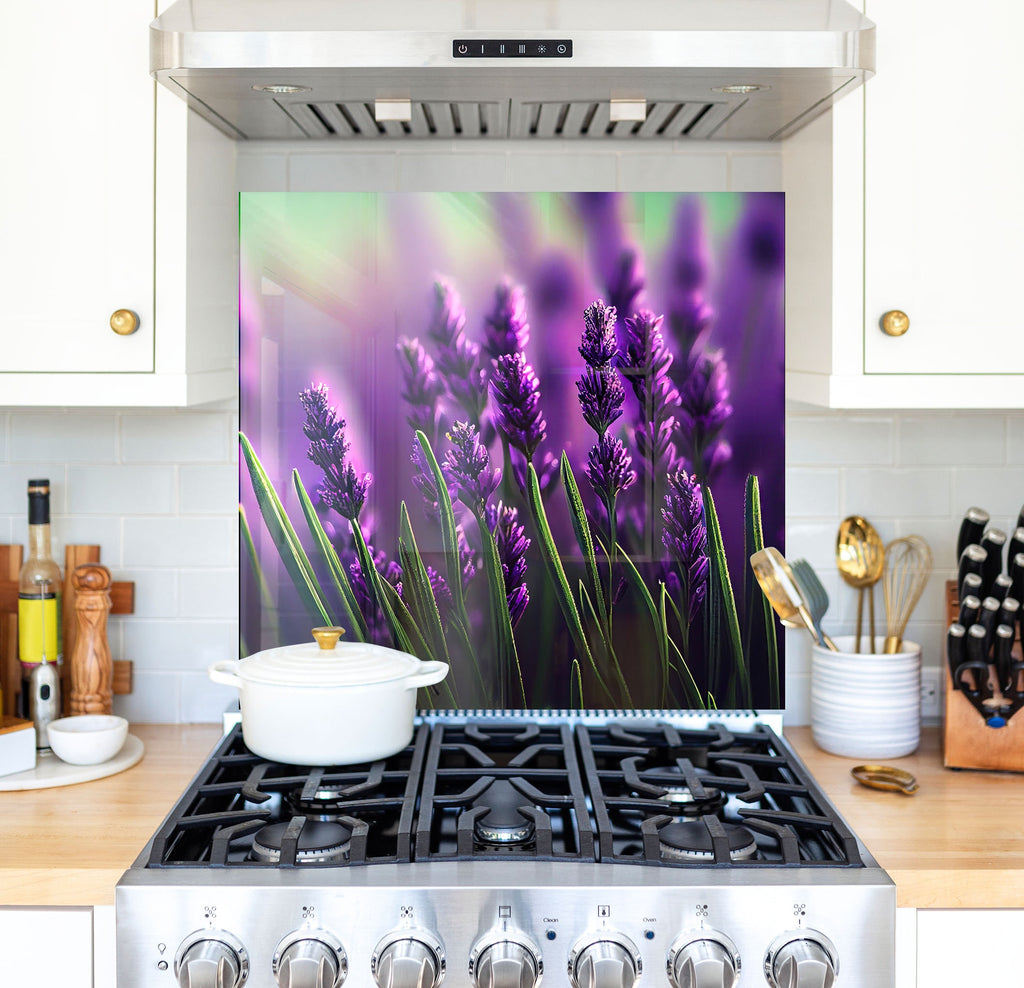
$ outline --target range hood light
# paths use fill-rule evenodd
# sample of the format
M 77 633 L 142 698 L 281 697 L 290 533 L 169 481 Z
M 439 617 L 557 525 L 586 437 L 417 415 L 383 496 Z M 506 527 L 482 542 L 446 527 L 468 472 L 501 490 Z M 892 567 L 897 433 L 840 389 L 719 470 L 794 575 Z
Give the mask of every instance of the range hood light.
M 376 99 L 374 105 L 374 117 L 379 122 L 386 121 L 411 122 L 412 118 L 411 99 Z
M 255 91 L 281 95 L 287 95 L 311 91 L 311 87 L 282 84 L 254 84 L 251 88 Z
M 645 99 L 614 99 L 610 100 L 609 117 L 611 122 L 628 121 L 637 121 L 642 122 L 646 119 L 647 111 L 647 104 Z
M 719 87 L 713 87 L 713 91 L 733 95 L 746 95 L 755 92 L 771 90 L 771 86 L 758 84 L 733 84 Z

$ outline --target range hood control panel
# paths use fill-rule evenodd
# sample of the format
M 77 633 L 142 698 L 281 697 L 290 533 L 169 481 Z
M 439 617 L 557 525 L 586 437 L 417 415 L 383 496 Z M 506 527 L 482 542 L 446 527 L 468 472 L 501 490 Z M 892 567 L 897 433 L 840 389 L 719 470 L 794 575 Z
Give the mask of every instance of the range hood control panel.
M 452 53 L 454 58 L 571 58 L 573 53 L 573 43 L 571 39 L 543 39 L 539 40 L 517 39 L 493 40 L 469 39 L 455 39 L 452 43 Z

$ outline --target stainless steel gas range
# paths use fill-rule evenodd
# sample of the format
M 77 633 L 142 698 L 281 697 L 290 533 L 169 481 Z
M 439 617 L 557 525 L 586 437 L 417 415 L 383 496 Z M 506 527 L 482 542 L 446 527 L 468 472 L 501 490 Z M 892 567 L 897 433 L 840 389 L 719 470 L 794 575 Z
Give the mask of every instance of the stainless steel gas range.
M 895 888 L 778 733 L 754 714 L 691 715 L 677 712 L 491 713 L 474 711 L 424 715 L 405 751 L 373 764 L 313 769 L 269 763 L 247 750 L 237 725 L 226 735 L 116 890 L 119 986 L 202 988 L 338 988 L 435 988 L 442 983 L 483 987 L 631 988 L 638 984 L 696 988 L 766 984 L 780 988 L 885 988 L 894 984 Z

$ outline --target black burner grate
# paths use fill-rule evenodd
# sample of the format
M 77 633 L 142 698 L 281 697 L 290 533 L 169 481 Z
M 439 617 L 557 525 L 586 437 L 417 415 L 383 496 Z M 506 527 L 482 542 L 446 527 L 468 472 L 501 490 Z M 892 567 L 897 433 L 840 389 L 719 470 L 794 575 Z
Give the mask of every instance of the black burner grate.
M 314 769 L 269 762 L 248 751 L 236 726 L 208 760 L 151 842 L 147 867 L 316 868 L 403 862 L 525 858 L 623 863 L 667 867 L 863 866 L 857 840 L 785 743 L 765 725 L 740 733 L 712 723 L 705 729 L 681 729 L 659 721 L 639 719 L 597 724 L 503 719 L 497 715 L 464 722 L 457 720 L 418 725 L 412 744 L 398 754 L 371 764 Z M 313 834 L 345 833 L 345 844 L 321 850 Z M 273 838 L 273 859 L 266 860 L 266 839 Z

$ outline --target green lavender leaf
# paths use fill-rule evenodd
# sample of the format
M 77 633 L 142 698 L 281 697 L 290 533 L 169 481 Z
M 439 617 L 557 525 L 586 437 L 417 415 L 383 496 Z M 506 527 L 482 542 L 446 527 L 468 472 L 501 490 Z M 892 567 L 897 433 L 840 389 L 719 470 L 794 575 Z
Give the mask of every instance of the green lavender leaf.
M 613 665 L 613 669 L 617 674 L 620 697 L 615 697 L 600 669 L 600 663 L 595 663 L 593 669 L 600 685 L 614 706 L 623 706 L 622 699 L 629 692 L 619 670 L 609 644 L 601 635 L 595 645 L 595 652 L 599 651 L 602 658 Z M 579 607 L 581 611 L 588 615 L 591 622 L 596 625 L 597 617 L 594 605 L 588 593 L 584 583 L 581 579 L 578 584 L 579 600 Z M 632 706 L 630 701 L 626 706 Z
M 468 628 L 469 623 L 465 608 L 462 579 L 462 565 L 459 547 L 457 525 L 445 478 L 426 434 L 420 430 L 416 430 L 416 437 L 437 489 L 442 545 L 445 557 L 447 580 L 453 599 L 453 610 Z
M 704 485 L 702 490 L 708 538 L 708 550 L 710 569 L 708 584 L 708 599 L 712 604 L 712 647 L 718 660 L 719 670 L 723 659 L 731 659 L 727 691 L 727 702 L 729 706 L 749 705 L 751 701 L 749 676 L 743 652 L 739 622 L 720 527 L 712 493 L 708 485 Z M 716 683 L 712 678 L 709 685 Z
M 353 640 L 365 642 L 367 638 L 367 630 L 364 618 L 360 610 L 346 572 L 317 515 L 297 470 L 293 470 L 293 485 L 310 532 L 331 576 L 335 588 L 345 610 L 347 625 Z
M 262 569 L 243 505 L 239 504 L 239 518 L 240 538 L 243 545 L 258 588 L 262 614 L 269 627 L 270 641 L 280 642 L 279 624 L 277 607 Z M 240 655 L 244 657 L 249 652 L 244 642 L 240 641 Z
M 662 672 L 662 705 L 667 707 L 670 691 L 668 672 L 669 666 L 668 639 L 668 630 L 663 609 L 659 611 L 645 581 L 620 543 L 618 551 L 619 560 L 622 564 L 626 579 L 643 604 L 650 619 L 658 648 L 659 662 Z M 665 591 L 664 584 L 660 584 L 663 597 Z
M 597 602 L 599 618 L 598 625 L 607 644 L 608 634 L 609 614 L 606 606 L 592 538 L 583 503 L 568 457 L 563 450 L 560 469 L 562 485 L 565 493 L 569 514 L 576 540 L 583 558 L 584 568 L 590 585 L 589 592 Z
M 527 699 L 508 610 L 507 593 L 503 572 L 494 537 L 482 515 L 477 517 L 478 529 L 481 542 L 483 559 L 489 588 L 490 600 L 489 614 L 492 628 L 492 640 L 496 648 L 503 681 L 502 693 L 499 697 L 499 703 L 502 707 L 512 692 L 514 675 L 524 707 L 528 706 Z
M 689 695 L 698 709 L 706 709 L 708 705 L 702 697 L 690 670 L 687 662 L 678 645 L 673 639 L 669 639 L 669 646 L 678 658 L 680 670 L 685 673 L 684 684 Z
M 577 697 L 576 704 L 576 708 L 580 710 L 584 709 L 584 700 L 583 696 L 581 668 L 578 660 L 573 658 L 570 672 L 570 698 L 574 695 Z
M 757 582 L 751 566 L 744 566 L 745 627 L 744 638 L 748 668 L 753 668 L 754 652 L 763 650 L 769 681 L 769 706 L 774 709 L 781 707 L 782 703 L 779 672 L 778 647 L 773 609 Z M 759 482 L 757 477 L 752 474 L 747 476 L 744 501 L 745 529 L 745 559 L 749 560 L 752 555 L 764 548 Z
M 272 484 L 254 449 L 245 434 L 239 432 L 240 445 L 261 514 L 282 561 L 311 620 L 317 625 L 333 625 L 337 623 L 321 593 L 315 572 Z
M 448 652 L 440 615 L 426 567 L 422 560 L 408 513 L 407 506 L 403 499 L 400 506 L 400 524 L 399 553 L 402 570 L 403 600 L 413 620 L 426 642 L 432 659 L 451 663 Z
M 526 498 L 536 527 L 542 557 L 573 642 L 579 656 L 583 657 L 592 668 L 596 668 L 591 650 L 548 522 L 542 499 L 538 477 L 531 462 L 527 466 L 527 483 Z

